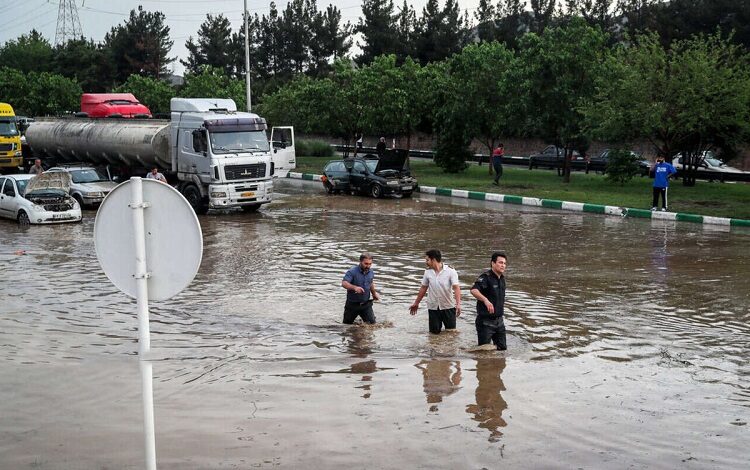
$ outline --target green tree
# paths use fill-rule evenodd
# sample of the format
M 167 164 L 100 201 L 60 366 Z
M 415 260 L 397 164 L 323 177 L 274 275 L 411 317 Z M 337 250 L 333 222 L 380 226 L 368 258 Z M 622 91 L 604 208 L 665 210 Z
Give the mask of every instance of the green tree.
M 595 94 L 595 78 L 599 76 L 602 62 L 606 55 L 606 35 L 598 28 L 592 28 L 581 19 L 575 17 L 568 26 L 548 28 L 540 35 L 532 33 L 525 35 L 522 41 L 518 71 L 520 87 L 526 121 L 527 131 L 565 149 L 564 165 L 561 172 L 565 183 L 570 182 L 570 161 L 574 150 L 587 151 L 589 139 L 583 124 L 582 104 Z
M 556 0 L 530 0 L 530 5 L 534 20 L 534 31 L 541 34 L 551 23 L 555 12 L 556 4 Z
M 71 40 L 55 48 L 52 66 L 54 72 L 69 78 L 75 79 L 82 87 L 85 92 L 91 92 L 100 93 L 108 91 L 114 85 L 114 64 L 108 51 L 100 45 L 89 39 L 80 38 Z
M 221 69 L 205 66 L 199 74 L 186 74 L 185 79 L 185 83 L 179 93 L 180 96 L 186 98 L 230 98 L 234 100 L 238 109 L 246 109 L 246 102 L 247 104 L 245 85 L 244 81 L 233 79 L 225 74 Z
M 444 7 L 440 9 L 438 0 L 428 0 L 423 10 L 422 15 L 418 22 L 416 48 L 415 54 L 423 65 L 432 62 L 442 60 L 460 51 L 465 44 L 468 32 L 467 20 L 461 15 L 457 0 L 446 0 Z
M 51 71 L 50 67 L 53 55 L 53 50 L 49 42 L 37 31 L 34 28 L 30 33 L 19 36 L 17 39 L 8 41 L 0 47 L 0 64 L 19 70 L 25 73 L 34 72 Z
M 189 53 L 186 61 L 180 61 L 186 68 L 189 73 L 200 73 L 201 67 L 206 66 L 223 69 L 226 76 L 235 73 L 232 57 L 232 34 L 230 21 L 222 14 L 214 15 L 206 14 L 206 20 L 200 25 L 196 43 L 191 35 L 185 45 Z
M 415 49 L 416 33 L 417 22 L 416 13 L 411 5 L 405 0 L 397 13 L 396 21 L 397 47 L 396 53 L 399 63 L 403 63 L 407 57 L 413 57 Z
M 750 58 L 745 50 L 717 34 L 676 42 L 668 50 L 661 45 L 659 36 L 652 33 L 637 37 L 633 45 L 619 47 L 614 55 L 605 62 L 604 72 L 597 82 L 596 93 L 584 108 L 589 124 L 597 135 L 607 139 L 623 141 L 638 138 L 648 139 L 660 153 L 670 157 L 680 151 L 685 160 L 684 185 L 691 186 L 695 184 L 695 171 L 704 151 L 715 147 L 732 148 L 747 141 L 750 135 L 750 71 L 747 66 Z
M 361 33 L 363 41 L 360 45 L 362 52 L 357 58 L 358 64 L 368 64 L 380 55 L 396 53 L 399 49 L 396 19 L 394 12 L 394 5 L 392 0 L 362 0 L 362 16 L 358 24 L 355 28 L 355 33 Z
M 146 12 L 140 6 L 138 12 L 131 10 L 129 18 L 125 23 L 114 27 L 105 35 L 104 44 L 110 51 L 115 65 L 116 79 L 120 83 L 125 81 L 131 74 L 140 74 L 156 78 L 161 78 L 167 74 L 167 66 L 176 59 L 168 57 L 173 43 L 169 35 L 170 29 L 165 23 L 165 15 L 160 12 Z
M 55 74 L 44 72 L 37 74 L 32 72 L 28 75 L 29 87 L 29 107 L 33 115 L 39 116 L 44 115 L 58 115 L 76 111 L 80 109 L 80 99 L 83 92 L 79 84 L 74 80 Z
M 497 13 L 495 7 L 490 0 L 480 0 L 480 1 L 474 13 L 474 17 L 477 22 L 477 33 L 478 37 L 481 42 L 489 42 L 495 40 L 496 36 L 496 25 Z
M 118 93 L 132 93 L 142 103 L 148 107 L 153 114 L 165 114 L 170 112 L 170 101 L 176 94 L 175 89 L 168 83 L 162 80 L 144 76 L 133 74 L 121 85 L 111 91 Z
M 623 185 L 639 174 L 640 170 L 639 163 L 639 156 L 628 150 L 618 149 L 614 149 L 609 152 L 605 178 L 612 183 L 617 183 Z
M 35 115 L 30 107 L 29 96 L 29 84 L 26 74 L 17 69 L 4 66 L 0 68 L 0 102 L 5 102 L 11 104 L 17 114 Z

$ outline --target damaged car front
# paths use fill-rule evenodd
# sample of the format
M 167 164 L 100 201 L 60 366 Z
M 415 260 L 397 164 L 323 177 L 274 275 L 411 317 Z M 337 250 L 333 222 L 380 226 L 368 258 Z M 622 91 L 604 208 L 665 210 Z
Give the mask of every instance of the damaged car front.
M 404 197 L 410 197 L 417 186 L 417 181 L 411 174 L 407 163 L 406 152 L 392 150 L 386 152 L 383 156 L 365 155 L 364 157 L 348 158 L 328 162 L 325 167 L 323 176 L 321 180 L 328 193 L 346 192 L 366 194 L 376 198 L 386 195 L 400 195 Z
M 82 217 L 80 204 L 69 194 L 71 182 L 70 174 L 62 172 L 58 173 L 45 173 L 37 176 L 29 175 L 15 175 L 8 178 L 14 180 L 17 186 L 19 196 L 15 198 L 14 217 L 20 223 L 43 224 L 73 222 L 80 222 Z

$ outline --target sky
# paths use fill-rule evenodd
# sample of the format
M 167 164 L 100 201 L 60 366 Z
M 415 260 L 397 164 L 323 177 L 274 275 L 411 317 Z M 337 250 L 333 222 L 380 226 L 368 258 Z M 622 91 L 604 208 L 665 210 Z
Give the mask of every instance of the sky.
M 198 29 L 208 13 L 215 14 L 223 13 L 231 22 L 234 31 L 242 27 L 243 0 L 75 0 L 84 37 L 100 42 L 112 27 L 123 23 L 129 16 L 130 10 L 135 9 L 141 4 L 146 11 L 162 11 L 166 16 L 166 23 L 170 28 L 170 35 L 174 43 L 170 56 L 179 58 L 172 65 L 174 73 L 182 74 L 184 67 L 179 63 L 179 59 L 186 59 L 187 53 L 185 43 L 191 35 L 196 36 Z M 54 44 L 59 6 L 59 0 L 0 0 L 0 44 L 36 29 Z M 355 25 L 361 14 L 361 0 L 318 0 L 318 8 L 322 10 L 332 2 L 342 11 L 343 22 L 349 21 Z M 251 14 L 263 15 L 268 13 L 270 0 L 247 0 L 247 8 Z M 480 0 L 458 0 L 459 5 L 472 15 Z M 414 0 L 409 2 L 420 15 L 426 0 Z M 286 6 L 287 0 L 276 0 L 277 8 L 281 10 Z M 394 0 L 394 4 L 398 6 L 402 4 L 402 0 Z

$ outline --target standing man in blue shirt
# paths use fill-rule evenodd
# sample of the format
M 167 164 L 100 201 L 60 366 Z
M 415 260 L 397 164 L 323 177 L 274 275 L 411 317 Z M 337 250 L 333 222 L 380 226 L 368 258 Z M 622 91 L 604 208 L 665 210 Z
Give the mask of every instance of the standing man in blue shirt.
M 347 290 L 347 298 L 345 306 L 343 321 L 344 324 L 352 324 L 359 315 L 365 323 L 373 324 L 377 321 L 372 308 L 373 300 L 379 300 L 380 297 L 376 290 L 374 283 L 374 273 L 372 269 L 373 258 L 371 254 L 367 253 L 360 254 L 359 264 L 346 271 L 341 286 Z M 372 294 L 372 301 L 370 298 Z
M 661 196 L 662 202 L 662 211 L 667 211 L 667 191 L 669 183 L 669 178 L 676 173 L 676 169 L 670 164 L 665 162 L 663 154 L 660 154 L 657 158 L 656 163 L 653 168 L 654 175 L 653 192 L 652 211 L 658 210 L 659 197 Z

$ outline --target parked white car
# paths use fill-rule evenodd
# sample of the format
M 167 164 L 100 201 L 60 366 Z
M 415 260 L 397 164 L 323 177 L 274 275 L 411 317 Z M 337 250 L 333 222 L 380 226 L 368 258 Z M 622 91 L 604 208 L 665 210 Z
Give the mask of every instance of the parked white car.
M 722 175 L 733 174 L 744 174 L 748 172 L 727 165 L 717 158 L 712 151 L 704 151 L 699 161 L 697 169 L 701 178 L 716 179 L 723 180 Z M 676 154 L 672 163 L 676 170 L 681 171 L 683 168 L 683 158 L 681 154 Z
M 71 176 L 71 184 L 69 194 L 73 196 L 82 208 L 90 207 L 95 208 L 99 206 L 106 195 L 116 187 L 118 184 L 110 180 L 108 175 L 99 169 L 89 166 L 62 166 L 48 169 L 46 173 L 61 172 L 68 172 Z
M 0 216 L 16 220 L 22 225 L 29 224 L 45 224 L 81 221 L 81 208 L 75 199 L 69 195 L 70 183 L 70 175 L 66 173 L 46 173 L 38 176 L 27 174 L 0 176 Z

